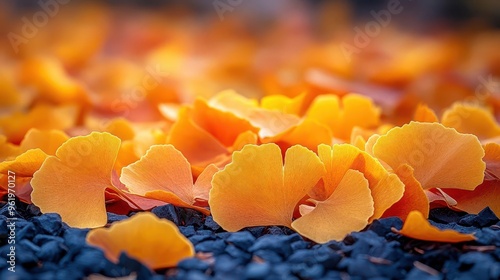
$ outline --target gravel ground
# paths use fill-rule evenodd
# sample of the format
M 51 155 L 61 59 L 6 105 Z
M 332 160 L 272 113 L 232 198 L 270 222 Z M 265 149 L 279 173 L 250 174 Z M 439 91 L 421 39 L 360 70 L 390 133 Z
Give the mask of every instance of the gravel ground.
M 78 279 L 90 276 L 120 277 L 133 274 L 140 279 L 339 279 L 500 279 L 500 220 L 487 208 L 477 215 L 455 212 L 445 208 L 431 210 L 430 223 L 441 228 L 450 228 L 466 233 L 475 233 L 478 239 L 473 242 L 451 244 L 417 241 L 395 234 L 391 228 L 401 229 L 402 221 L 398 218 L 387 218 L 376 221 L 363 231 L 350 234 L 341 242 L 330 242 L 322 245 L 306 240 L 292 230 L 281 227 L 253 227 L 234 233 L 225 232 L 212 219 L 192 210 L 166 205 L 152 210 L 157 216 L 171 220 L 178 225 L 181 231 L 195 245 L 196 257 L 181 261 L 176 268 L 152 272 L 139 263 L 123 254 L 118 265 L 106 260 L 101 250 L 87 245 L 84 240 L 88 230 L 71 228 L 65 225 L 57 214 L 41 214 L 35 206 L 18 202 L 16 219 L 16 273 L 9 271 L 7 260 L 11 245 L 7 244 L 9 231 L 7 217 L 11 217 L 3 204 L 0 213 L 0 279 Z M 109 224 L 128 217 L 108 213 Z

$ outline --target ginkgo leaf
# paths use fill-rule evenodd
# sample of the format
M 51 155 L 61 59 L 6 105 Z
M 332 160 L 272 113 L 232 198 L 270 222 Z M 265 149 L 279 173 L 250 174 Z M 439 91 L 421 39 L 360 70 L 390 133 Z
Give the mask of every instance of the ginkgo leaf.
M 44 152 L 49 155 L 54 155 L 56 151 L 63 143 L 69 139 L 67 134 L 59 130 L 46 130 L 30 129 L 26 134 L 20 145 L 22 151 L 25 151 L 38 148 Z
M 436 227 L 432 226 L 427 220 L 420 212 L 416 211 L 412 211 L 408 215 L 403 227 L 398 233 L 410 238 L 427 241 L 440 242 L 455 243 L 475 240 L 474 234 L 466 234 L 460 233 L 454 230 L 450 229 L 441 230 Z
M 258 136 L 264 141 L 268 140 L 270 142 L 272 138 L 287 132 L 297 126 L 302 121 L 298 116 L 277 111 L 261 109 L 258 109 L 254 109 L 250 111 L 248 117 L 253 125 L 259 128 Z
M 0 160 L 3 160 L 12 158 L 18 155 L 22 152 L 19 146 L 13 144 L 8 142 L 7 137 L 4 135 L 0 135 Z
M 318 185 L 310 191 L 310 196 L 317 200 L 324 200 L 331 196 L 344 177 L 347 171 L 351 169 L 359 171 L 363 174 L 368 181 L 374 203 L 374 212 L 370 221 L 381 217 L 384 212 L 395 203 L 400 200 L 404 192 L 404 186 L 396 174 L 390 174 L 377 160 L 367 153 L 349 144 L 331 145 L 318 145 L 318 154 L 327 171 L 322 179 L 323 184 Z
M 71 103 L 75 103 L 86 104 L 88 101 L 88 97 L 82 84 L 67 73 L 61 62 L 53 58 L 39 56 L 37 57 L 32 57 L 24 60 L 21 69 L 21 80 L 26 83 L 35 88 L 40 96 L 44 99 L 56 104 Z
M 261 101 L 261 108 L 269 110 L 277 110 L 284 113 L 296 115 L 300 116 L 302 114 L 306 95 L 304 93 L 299 95 L 292 98 L 286 96 L 280 95 L 272 95 L 263 97 Z
M 284 166 L 280 147 L 271 143 L 259 146 L 247 145 L 240 151 L 234 152 L 232 162 L 214 175 L 209 198 L 209 203 L 214 220 L 228 231 L 236 231 L 246 227 L 254 226 L 275 225 L 291 226 L 293 213 L 297 204 L 317 182 L 325 172 L 323 165 L 317 156 L 311 151 L 301 146 L 294 146 L 286 151 Z
M 369 218 L 373 215 L 374 208 L 374 204 L 368 182 L 360 171 L 353 170 L 348 170 L 330 197 L 323 201 L 313 201 L 317 205 L 306 214 L 296 220 L 292 224 L 292 228 L 302 235 L 318 243 L 324 243 L 333 240 L 340 240 L 353 231 L 358 231 L 363 229 L 368 223 Z
M 104 129 L 104 131 L 108 132 L 120 138 L 122 141 L 129 140 L 133 139 L 135 135 L 135 131 L 131 123 L 127 120 L 123 118 L 116 118 L 109 122 Z
M 483 158 L 486 164 L 486 173 L 485 180 L 496 180 L 500 181 L 500 144 L 494 143 L 489 143 L 484 146 L 485 154 Z
M 476 136 L 468 134 L 460 134 L 454 129 L 445 127 L 438 123 L 428 123 L 412 122 L 404 126 L 391 129 L 386 135 L 380 136 L 373 148 L 373 153 L 376 157 L 395 169 L 404 164 L 410 165 L 414 170 L 415 177 L 421 184 L 424 189 L 435 188 L 452 188 L 472 190 L 482 182 L 486 165 L 482 159 L 485 152 Z
M 104 251 L 106 257 L 113 262 L 117 263 L 122 252 L 146 265 L 151 269 L 158 269 L 162 268 L 175 267 L 179 261 L 194 256 L 194 247 L 188 239 L 182 235 L 176 225 L 171 221 L 164 219 L 160 219 L 150 212 L 143 212 L 135 215 L 128 219 L 113 223 L 110 228 L 104 228 L 94 229 L 89 232 L 86 238 L 87 243 L 93 246 L 98 247 Z
M 442 124 L 445 126 L 454 128 L 461 133 L 469 133 L 474 135 L 481 139 L 493 138 L 500 135 L 500 125 L 497 123 L 493 114 L 484 108 L 478 106 L 458 103 L 443 113 L 442 120 Z
M 54 155 L 56 151 L 69 137 L 64 132 L 57 130 L 46 130 L 44 131 L 36 129 L 29 129 L 21 143 L 18 151 L 23 153 L 11 160 L 0 163 L 0 173 L 5 174 L 9 171 L 15 172 L 17 176 L 24 177 L 32 177 L 34 173 L 38 170 L 48 155 Z
M 207 165 L 216 158 L 222 154 L 228 153 L 227 148 L 219 142 L 216 138 L 193 122 L 189 117 L 188 108 L 181 108 L 177 121 L 170 129 L 167 139 L 167 143 L 171 144 L 177 148 L 186 158 L 192 165 L 201 166 Z
M 22 112 L 16 112 L 9 115 L 0 117 L 0 129 L 2 132 L 8 139 L 12 143 L 19 143 L 30 129 L 35 128 L 43 130 L 48 130 L 52 129 L 63 130 L 73 127 L 76 121 L 78 110 L 75 106 L 51 106 L 44 104 L 39 104 L 31 108 L 28 113 Z
M 54 212 L 60 214 L 63 221 L 72 227 L 87 228 L 99 227 L 105 225 L 107 221 L 104 192 L 106 188 L 111 187 L 111 175 L 120 145 L 120 139 L 108 133 L 93 132 L 89 135 L 76 137 L 69 139 L 56 151 L 56 155 L 48 157 L 43 163 L 39 170 L 35 173 L 31 182 L 33 189 L 31 196 L 33 203 L 39 207 L 43 213 Z
M 427 218 L 429 214 L 430 209 L 429 204 L 429 200 L 427 196 L 420 183 L 415 178 L 413 174 L 413 168 L 405 163 L 395 170 L 395 172 L 404 184 L 405 186 L 405 190 L 402 198 L 388 209 L 384 212 L 383 217 L 388 217 L 395 216 L 400 218 L 404 221 L 410 212 L 416 210 L 420 212 L 423 216 Z
M 425 104 L 419 104 L 415 112 L 413 120 L 415 121 L 422 122 L 431 122 L 429 123 L 435 122 L 439 122 L 439 120 L 435 112 Z
M 219 93 L 210 99 L 208 103 L 211 107 L 216 108 L 220 110 L 230 112 L 242 118 L 247 118 L 252 110 L 258 108 L 259 104 L 257 100 L 247 98 L 243 96 L 232 90 L 226 90 Z
M 246 131 L 258 132 L 258 128 L 254 127 L 248 120 L 241 118 L 230 112 L 222 111 L 209 106 L 205 100 L 198 98 L 194 103 L 191 112 L 191 118 L 198 126 L 211 135 L 226 147 L 232 146 L 240 134 Z
M 194 206 L 197 198 L 207 198 L 209 189 L 206 185 L 206 180 L 210 181 L 210 179 L 202 177 L 203 183 L 193 184 L 193 177 L 190 164 L 182 154 L 173 145 L 153 145 L 140 160 L 122 169 L 120 180 L 128 189 L 131 193 L 159 200 L 179 206 L 193 208 L 207 214 L 210 212 L 203 208 Z M 213 174 L 213 166 L 208 170 Z M 195 190 L 196 186 L 199 189 Z
M 0 174 L 6 174 L 10 171 L 15 172 L 17 176 L 24 177 L 32 177 L 35 172 L 40 169 L 41 165 L 48 156 L 47 154 L 40 149 L 36 148 L 37 149 L 31 149 L 18 156 L 14 159 L 9 161 L 4 161 L 0 163 Z
M 288 130 L 284 132 L 274 136 L 266 139 L 262 139 L 262 143 L 274 143 L 278 144 L 283 151 L 294 145 L 300 145 L 312 150 L 316 149 L 318 145 L 323 144 L 331 144 L 333 137 L 330 130 L 324 125 L 317 122 L 313 120 L 308 119 L 304 119 L 299 123 Z
M 314 100 L 307 112 L 307 117 L 315 120 L 328 126 L 333 133 L 333 136 L 340 139 L 349 140 L 353 127 L 370 128 L 377 127 L 380 121 L 381 109 L 375 106 L 372 100 L 368 97 L 356 94 L 349 94 L 340 99 L 334 95 L 321 95 Z
M 8 174 L 0 174 L 0 192 L 5 192 L 5 194 L 9 193 L 14 194 L 16 198 L 25 203 L 31 204 L 31 197 L 30 197 L 32 189 L 30 183 L 31 177 L 22 177 L 17 175 L 17 172 L 15 176 L 7 173 Z M 12 183 L 13 179 L 15 182 L 15 186 L 14 188 L 15 194 L 12 190 Z M 9 182 L 11 187 L 9 189 Z
M 488 207 L 498 216 L 500 216 L 500 181 L 496 180 L 489 181 L 485 181 L 475 189 L 471 191 L 455 189 L 447 189 L 443 191 L 457 202 L 452 208 L 458 209 L 466 212 L 472 214 L 477 214 L 481 211 L 486 207 Z

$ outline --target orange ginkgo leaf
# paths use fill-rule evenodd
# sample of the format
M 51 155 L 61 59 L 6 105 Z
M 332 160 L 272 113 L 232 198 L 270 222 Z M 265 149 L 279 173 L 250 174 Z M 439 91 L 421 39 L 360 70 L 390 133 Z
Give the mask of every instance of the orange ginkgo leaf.
M 228 231 L 236 231 L 248 226 L 281 225 L 290 227 L 294 210 L 298 203 L 310 190 L 324 174 L 325 170 L 320 160 L 313 152 L 302 146 L 294 146 L 286 151 L 284 166 L 281 150 L 276 144 L 271 143 L 259 146 L 253 145 L 247 145 L 240 151 L 234 152 L 232 162 L 214 175 L 209 198 L 209 203 L 214 220 Z
M 32 204 L 30 195 L 32 190 L 30 184 L 31 177 L 21 177 L 16 174 L 15 179 L 15 188 L 9 188 L 9 183 L 11 183 L 13 178 L 12 175 L 6 174 L 0 174 L 0 193 L 5 192 L 4 194 L 11 193 L 18 199 L 28 204 Z
M 274 143 L 278 144 L 283 151 L 285 151 L 292 146 L 297 144 L 305 147 L 311 150 L 315 150 L 319 144 L 326 144 L 328 145 L 332 143 L 332 139 L 333 137 L 331 131 L 324 125 L 313 120 L 309 119 L 305 119 L 301 121 L 301 122 L 285 131 L 274 136 L 262 139 L 262 143 Z
M 484 158 L 482 159 L 485 161 L 486 165 L 486 169 L 485 180 L 495 180 L 500 181 L 500 144 L 494 143 L 489 143 L 484 146 L 485 154 Z
M 128 189 L 130 193 L 147 197 L 153 199 L 159 200 L 179 206 L 193 208 L 207 215 L 209 214 L 209 210 L 195 205 L 198 200 L 202 200 L 207 201 L 209 189 L 211 178 L 218 169 L 212 165 L 210 168 L 205 169 L 207 173 L 200 175 L 201 180 L 193 185 L 193 177 L 190 164 L 182 154 L 173 145 L 153 145 L 140 160 L 122 169 L 120 180 Z
M 375 106 L 375 105 L 371 99 L 365 96 L 354 94 L 349 94 L 340 99 L 335 95 L 322 95 L 317 97 L 313 102 L 307 112 L 306 116 L 328 126 L 332 131 L 334 137 L 349 141 L 353 127 L 370 128 L 374 128 L 378 126 L 380 121 L 381 109 Z
M 170 129 L 167 139 L 167 143 L 171 144 L 177 148 L 188 160 L 192 165 L 199 166 L 205 166 L 212 162 L 214 158 L 216 158 L 222 154 L 227 154 L 228 152 L 227 148 L 209 133 L 198 126 L 189 116 L 189 109 L 185 107 L 180 109 L 177 122 Z
M 410 165 L 414 170 L 414 176 L 421 184 L 424 189 L 437 188 L 452 188 L 472 190 L 482 182 L 486 165 L 482 159 L 484 155 L 484 151 L 477 137 L 473 135 L 458 133 L 455 129 L 446 127 L 438 123 L 428 123 L 412 122 L 404 126 L 391 129 L 386 135 L 380 136 L 373 148 L 373 154 L 394 169 L 404 164 Z
M 29 112 L 17 112 L 0 118 L 0 129 L 2 132 L 8 139 L 12 143 L 19 143 L 24 137 L 28 130 L 32 128 L 37 128 L 43 130 L 48 130 L 52 129 L 65 130 L 72 127 L 75 124 L 78 112 L 76 107 L 72 106 L 51 106 L 43 104 L 39 104 L 29 110 Z
M 259 108 L 259 104 L 257 100 L 247 98 L 243 96 L 232 90 L 226 90 L 219 93 L 210 99 L 208 103 L 211 107 L 216 108 L 220 110 L 230 112 L 241 118 L 247 118 L 252 110 Z
M 472 191 L 453 189 L 447 189 L 443 191 L 457 202 L 450 207 L 461 210 L 467 212 L 471 214 L 477 214 L 481 211 L 486 207 L 488 207 L 498 216 L 500 216 L 500 180 L 489 180 L 484 182 Z
M 429 200 L 427 196 L 420 183 L 415 178 L 413 174 L 413 168 L 405 163 L 395 170 L 395 172 L 404 184 L 405 188 L 403 196 L 400 200 L 383 213 L 383 217 L 388 217 L 395 216 L 400 218 L 404 221 L 410 212 L 416 210 L 420 212 L 423 216 L 427 218 L 429 214 L 430 209 L 429 204 Z
M 118 118 L 112 120 L 108 123 L 104 129 L 104 131 L 108 132 L 120 138 L 122 141 L 129 140 L 133 139 L 135 135 L 135 131 L 134 128 L 131 123 L 127 120 L 123 118 Z
M 49 155 L 54 155 L 56 151 L 63 143 L 69 139 L 67 134 L 60 130 L 41 130 L 34 128 L 28 131 L 23 139 L 20 144 L 21 151 L 26 151 L 32 149 L 39 148 L 44 152 Z
M 417 211 L 412 211 L 408 215 L 403 227 L 398 233 L 407 237 L 420 240 L 437 242 L 456 243 L 470 241 L 476 240 L 473 234 L 466 234 L 460 233 L 454 230 L 450 229 L 441 230 L 436 227 L 432 226 L 424 216 L 423 214 Z
M 151 269 L 158 269 L 162 268 L 175 267 L 179 261 L 186 258 L 193 257 L 195 252 L 193 246 L 189 240 L 181 234 L 176 225 L 171 221 L 164 219 L 160 219 L 150 212 L 143 212 L 135 215 L 128 219 L 114 223 L 108 228 L 100 228 L 91 230 L 88 234 L 86 238 L 87 243 L 93 246 L 101 248 L 104 252 L 106 257 L 110 260 L 117 263 L 122 252 L 146 265 Z
M 67 73 L 60 61 L 49 57 L 34 57 L 24 60 L 20 73 L 21 80 L 26 84 L 35 88 L 42 99 L 58 104 L 72 102 L 81 104 L 88 101 L 88 97 L 82 84 Z
M 47 130 L 43 131 L 36 129 L 30 129 L 26 134 L 20 145 L 19 150 L 23 154 L 17 155 L 15 159 L 6 161 L 0 163 L 0 173 L 7 174 L 8 170 L 15 172 L 17 176 L 24 177 L 32 177 L 34 172 L 38 170 L 48 155 L 54 155 L 56 151 L 69 137 L 64 132 L 57 130 Z
M 318 243 L 324 243 L 333 240 L 340 240 L 353 231 L 358 231 L 363 229 L 368 223 L 369 218 L 373 215 L 374 209 L 373 204 L 374 204 L 370 189 L 368 185 L 368 181 L 361 172 L 354 170 L 348 170 L 330 197 L 323 201 L 314 201 L 315 207 L 301 205 L 300 207 L 302 216 L 292 223 L 292 228 L 302 235 Z
M 150 210 L 155 207 L 165 205 L 165 202 L 151 199 L 146 197 L 130 193 L 126 186 L 119 181 L 119 176 L 117 172 L 113 170 L 111 181 L 112 185 L 116 188 L 110 188 L 106 189 L 105 193 L 106 205 L 107 211 L 112 213 L 128 215 L 130 211 L 135 210 Z
M 291 98 L 283 95 L 272 95 L 263 97 L 261 101 L 261 108 L 269 110 L 277 110 L 284 113 L 300 116 L 304 110 L 305 100 L 306 94 L 304 93 Z
M 195 123 L 190 116 L 190 110 L 186 106 L 180 109 L 178 118 L 171 128 L 168 135 L 166 142 L 171 144 L 185 156 L 192 166 L 194 174 L 197 175 L 209 164 L 215 164 L 219 167 L 225 166 L 230 160 L 232 151 L 238 150 L 246 144 L 257 144 L 257 138 L 255 133 L 250 130 L 241 132 L 235 139 L 231 146 L 226 147 L 215 137 Z M 223 123 L 218 125 L 224 127 Z
M 20 147 L 9 142 L 8 141 L 6 136 L 4 135 L 0 135 L 0 160 L 10 159 L 13 158 L 21 153 Z
M 415 112 L 413 119 L 414 121 L 423 122 L 439 122 L 439 120 L 435 112 L 425 104 L 419 104 Z
M 285 151 L 290 147 L 297 144 L 304 146 L 314 151 L 319 143 L 331 144 L 333 135 L 327 126 L 312 119 L 302 119 L 298 116 L 302 114 L 304 103 L 304 99 L 305 95 L 300 95 L 294 98 L 278 95 L 263 97 L 261 107 L 258 107 L 257 101 L 252 99 L 248 99 L 238 95 L 232 91 L 225 91 L 212 98 L 209 102 L 214 107 L 226 112 L 230 112 L 241 118 L 247 119 L 252 126 L 258 130 L 248 130 L 257 133 L 262 143 L 276 143 Z
M 32 177 L 35 172 L 39 169 L 44 161 L 47 157 L 49 156 L 40 149 L 36 148 L 37 149 L 31 149 L 18 156 L 14 159 L 9 161 L 5 161 L 0 163 L 0 174 L 6 174 L 10 171 L 15 172 L 17 176 L 24 177 Z
M 374 203 L 374 213 L 370 220 L 380 218 L 385 211 L 395 203 L 400 200 L 404 192 L 404 185 L 396 174 L 391 174 L 373 157 L 367 153 L 349 144 L 331 145 L 318 145 L 318 154 L 327 171 L 323 177 L 321 183 L 315 186 L 309 194 L 313 198 L 317 200 L 325 200 L 333 194 L 349 169 L 360 171 L 368 181 Z
M 55 156 L 51 156 L 46 159 L 39 170 L 35 173 L 31 182 L 33 189 L 31 197 L 34 204 L 38 206 L 43 213 L 54 212 L 60 214 L 63 221 L 72 227 L 89 228 L 104 226 L 107 221 L 105 205 L 105 188 L 112 187 L 111 180 L 111 175 L 120 145 L 120 139 L 108 133 L 93 132 L 89 135 L 71 138 L 58 149 Z
M 240 134 L 246 131 L 252 131 L 257 133 L 259 129 L 252 125 L 248 120 L 241 118 L 230 112 L 224 111 L 212 107 L 204 100 L 198 97 L 193 104 L 193 108 L 190 112 L 191 118 L 199 127 L 213 136 L 223 145 L 226 147 L 232 146 Z
M 442 120 L 442 124 L 445 126 L 454 128 L 461 133 L 468 133 L 476 135 L 481 140 L 500 136 L 500 127 L 492 113 L 486 109 L 478 106 L 467 104 L 458 103 L 443 113 Z

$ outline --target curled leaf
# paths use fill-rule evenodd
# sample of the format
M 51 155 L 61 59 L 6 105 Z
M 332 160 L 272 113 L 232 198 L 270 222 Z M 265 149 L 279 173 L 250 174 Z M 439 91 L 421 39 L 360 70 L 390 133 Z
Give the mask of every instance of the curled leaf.
M 318 243 L 324 243 L 333 240 L 340 240 L 353 231 L 358 231 L 363 229 L 368 223 L 369 218 L 373 215 L 374 207 L 374 203 L 368 183 L 361 172 L 354 170 L 348 170 L 337 187 L 330 197 L 323 201 L 313 201 L 317 205 L 312 209 L 308 209 L 307 213 L 303 213 L 308 206 L 301 205 L 303 216 L 299 218 L 292 223 L 292 227 L 302 235 Z
M 466 234 L 460 233 L 454 230 L 449 229 L 441 230 L 436 227 L 431 225 L 424 216 L 420 212 L 416 211 L 409 212 L 409 214 L 402 228 L 398 233 L 410 238 L 427 241 L 454 243 L 476 240 L 473 234 Z

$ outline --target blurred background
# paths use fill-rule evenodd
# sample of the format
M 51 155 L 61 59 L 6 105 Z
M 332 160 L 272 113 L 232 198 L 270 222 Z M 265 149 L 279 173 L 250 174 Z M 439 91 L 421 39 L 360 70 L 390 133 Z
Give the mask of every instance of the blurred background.
M 39 102 L 57 105 L 76 104 L 82 112 L 106 116 L 122 116 L 131 120 L 150 121 L 160 117 L 159 105 L 191 102 L 196 96 L 210 97 L 225 89 L 233 89 L 246 96 L 258 98 L 267 95 L 280 94 L 292 97 L 305 93 L 310 101 L 318 94 L 332 93 L 342 96 L 349 92 L 357 92 L 372 97 L 384 110 L 384 117 L 396 123 L 408 121 L 417 105 L 423 102 L 439 112 L 456 100 L 471 100 L 489 105 L 495 113 L 499 114 L 500 40 L 500 2 L 495 0 L 463 1 L 402 0 L 398 1 L 299 1 L 287 0 L 135 1 L 19 0 L 0 2 L 0 110 L 2 115 L 28 111 Z

